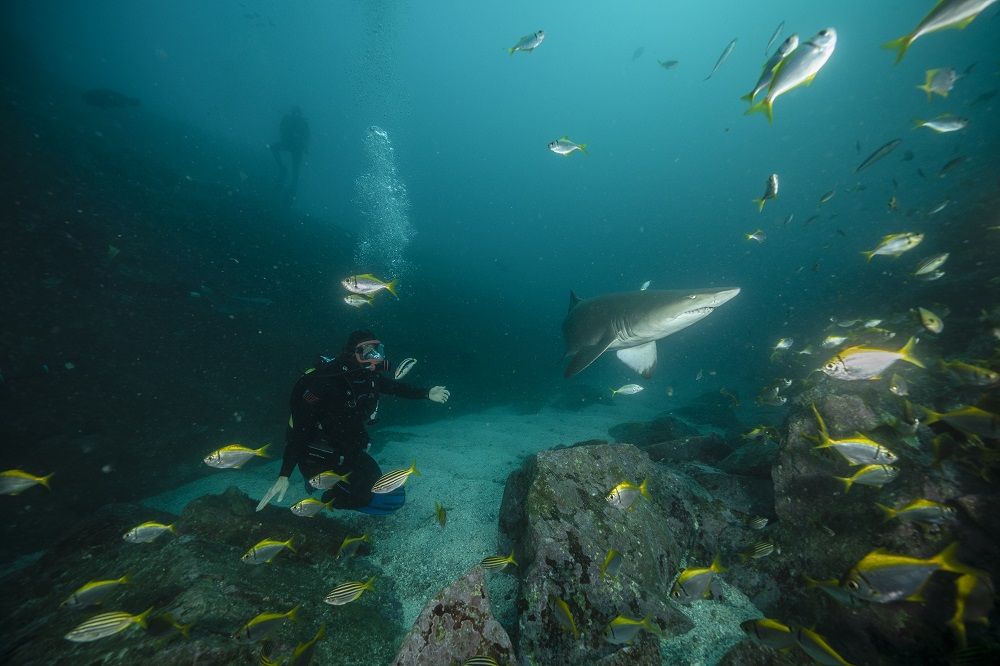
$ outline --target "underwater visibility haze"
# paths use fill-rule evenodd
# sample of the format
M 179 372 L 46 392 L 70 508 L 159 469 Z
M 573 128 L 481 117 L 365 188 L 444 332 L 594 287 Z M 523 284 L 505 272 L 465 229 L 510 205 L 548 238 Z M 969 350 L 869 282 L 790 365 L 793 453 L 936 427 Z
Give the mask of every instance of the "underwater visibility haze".
M 1000 662 L 995 582 L 1000 574 L 1000 213 L 1000 4 L 992 0 L 793 2 L 467 2 L 432 0 L 5 3 L 0 24 L 3 128 L 0 368 L 1 661 L 12 664 L 983 664 Z

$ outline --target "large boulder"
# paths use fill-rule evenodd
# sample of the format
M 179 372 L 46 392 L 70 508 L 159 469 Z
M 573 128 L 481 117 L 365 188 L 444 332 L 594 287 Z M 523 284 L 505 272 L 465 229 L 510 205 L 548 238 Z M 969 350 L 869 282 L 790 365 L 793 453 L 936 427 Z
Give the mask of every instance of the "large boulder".
M 476 566 L 445 589 L 436 597 L 427 603 L 404 640 L 393 666 L 434 666 L 464 662 L 473 656 L 490 656 L 502 664 L 514 663 L 514 650 L 507 633 L 493 616 L 482 569 Z
M 609 429 L 609 434 L 616 442 L 628 442 L 640 448 L 644 448 L 657 443 L 698 435 L 698 431 L 684 421 L 668 415 L 663 415 L 651 421 L 645 422 L 628 422 L 615 425 Z
M 674 606 L 669 594 L 673 578 L 684 566 L 707 566 L 715 552 L 731 552 L 745 535 L 742 522 L 724 503 L 715 499 L 691 477 L 670 466 L 653 463 L 643 451 L 629 444 L 599 444 L 539 452 L 508 478 L 500 513 L 499 539 L 501 552 L 514 551 L 519 567 L 517 646 L 522 663 L 551 664 L 659 664 L 661 659 L 660 641 L 643 632 L 631 647 L 610 644 L 602 638 L 606 625 L 619 614 L 638 619 L 647 615 L 661 628 L 669 641 L 693 629 L 688 610 Z M 630 510 L 622 510 L 605 500 L 610 490 L 623 480 L 639 483 L 648 478 L 649 500 L 640 497 Z M 561 625 L 552 601 L 555 597 L 567 602 L 580 636 L 576 639 Z M 623 561 L 616 577 L 601 578 L 600 568 L 610 548 L 620 552 Z M 734 619 L 715 637 L 722 651 L 741 637 Z M 742 606 L 731 617 L 745 619 L 752 613 Z M 695 604 L 723 604 L 717 600 Z
M 692 461 L 714 464 L 728 457 L 733 451 L 732 445 L 718 435 L 713 433 L 708 435 L 694 435 L 647 445 L 644 449 L 653 461 L 683 462 Z

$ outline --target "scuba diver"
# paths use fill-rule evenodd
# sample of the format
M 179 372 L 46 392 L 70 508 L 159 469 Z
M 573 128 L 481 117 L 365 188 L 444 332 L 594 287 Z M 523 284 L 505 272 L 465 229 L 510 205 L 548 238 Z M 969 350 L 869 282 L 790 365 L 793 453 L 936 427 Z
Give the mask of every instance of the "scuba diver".
M 322 472 L 331 470 L 342 476 L 350 474 L 346 482 L 340 482 L 323 494 L 322 502 L 333 502 L 334 508 L 349 509 L 377 515 L 392 513 L 404 504 L 405 494 L 402 487 L 385 494 L 375 494 L 370 491 L 383 472 L 367 451 L 371 442 L 365 424 L 374 423 L 382 393 L 413 399 L 427 399 L 444 404 L 451 395 L 445 387 L 418 388 L 381 375 L 390 368 L 383 345 L 370 330 L 361 330 L 351 333 L 340 355 L 332 358 L 321 356 L 315 367 L 306 371 L 295 384 L 290 399 L 291 412 L 286 430 L 286 445 L 278 479 L 261 500 L 256 510 L 261 511 L 273 498 L 282 501 L 289 486 L 289 477 L 297 464 L 306 482 L 306 491 L 311 494 L 314 490 L 308 480 Z
M 280 170 L 280 183 L 284 186 L 287 170 L 279 152 L 286 151 L 290 153 L 292 175 L 286 195 L 289 202 L 296 196 L 300 167 L 303 155 L 306 151 L 310 133 L 308 124 L 302 114 L 300 107 L 294 105 L 288 114 L 283 117 L 280 126 L 280 140 L 276 143 L 271 144 L 270 148 Z

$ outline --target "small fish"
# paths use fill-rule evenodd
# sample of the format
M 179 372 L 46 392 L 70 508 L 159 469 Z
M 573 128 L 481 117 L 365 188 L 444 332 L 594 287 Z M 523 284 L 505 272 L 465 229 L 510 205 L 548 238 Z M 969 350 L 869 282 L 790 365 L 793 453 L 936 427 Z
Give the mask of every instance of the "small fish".
M 921 324 L 928 331 L 939 335 L 943 330 L 943 321 L 934 313 L 927 309 L 922 307 L 918 307 L 917 310 Z
M 620 553 L 614 549 L 609 549 L 608 553 L 599 568 L 599 574 L 602 581 L 606 576 L 615 577 L 620 569 L 623 559 Z
M 944 210 L 948 205 L 950 203 L 949 200 L 944 200 L 933 208 L 928 211 L 928 215 L 934 215 Z
M 915 276 L 919 276 L 931 273 L 941 267 L 948 259 L 950 254 L 946 252 L 935 255 L 921 262 L 913 274 Z
M 641 496 L 650 499 L 647 485 L 649 479 L 645 479 L 639 486 L 637 486 L 628 481 L 623 481 L 610 490 L 605 499 L 611 504 L 622 510 L 630 510 L 633 506 L 635 501 Z
M 929 120 L 918 119 L 914 121 L 913 128 L 916 129 L 923 127 L 930 129 L 938 133 L 948 133 L 962 130 L 969 124 L 969 119 L 954 116 L 950 114 L 944 114 L 935 119 Z
M 90 581 L 79 588 L 69 596 L 66 600 L 62 602 L 61 606 L 77 609 L 99 604 L 108 594 L 120 585 L 127 584 L 130 582 L 126 575 L 116 579 Z
M 737 407 L 741 404 L 736 394 L 733 393 L 724 387 L 720 389 L 719 393 L 729 399 L 733 407 Z
M 306 498 L 293 505 L 290 509 L 293 514 L 302 517 L 314 517 L 325 509 L 328 509 L 332 507 L 334 500 L 325 503 L 319 500 L 312 498 Z
M 850 488 L 856 483 L 862 485 L 867 485 L 879 487 L 891 482 L 898 476 L 899 472 L 898 468 L 882 464 L 871 464 L 861 467 L 852 477 L 834 477 L 845 485 L 845 493 L 849 492 Z
M 868 554 L 853 567 L 845 577 L 842 587 L 851 594 L 864 600 L 876 603 L 888 603 L 902 600 L 921 601 L 920 592 L 930 575 L 939 570 L 949 571 L 961 574 L 975 574 L 980 573 L 956 560 L 958 543 L 954 542 L 938 554 L 925 559 L 893 554 L 881 549 L 874 550 Z
M 541 45 L 545 38 L 545 34 L 543 30 L 539 30 L 535 32 L 521 37 L 516 44 L 508 49 L 509 56 L 515 53 L 519 51 L 529 53 Z
M 959 76 L 953 68 L 938 68 L 926 70 L 925 80 L 924 84 L 915 87 L 925 91 L 927 95 L 928 102 L 932 101 L 934 94 L 947 98 Z
M 395 470 L 385 474 L 377 480 L 370 492 L 381 494 L 389 493 L 404 485 L 411 475 L 420 475 L 420 473 L 415 467 L 415 459 L 408 469 Z
M 361 307 L 365 305 L 373 305 L 374 300 L 373 297 L 356 294 L 349 294 L 343 297 L 343 301 L 347 304 L 353 307 Z
M 877 162 L 892 152 L 903 140 L 898 138 L 890 141 L 881 146 L 872 153 L 855 168 L 855 174 Z
M 846 342 L 848 338 L 844 336 L 830 335 L 825 338 L 821 344 L 822 348 L 833 348 L 837 347 Z
M 412 369 L 416 365 L 417 361 L 416 359 L 411 357 L 403 360 L 398 366 L 394 372 L 394 379 L 399 380 L 406 376 Z
M 297 606 L 284 613 L 265 612 L 258 615 L 250 620 L 234 634 L 234 638 L 251 642 L 266 639 L 283 621 L 297 621 L 299 607 Z
M 890 211 L 898 210 L 899 206 L 897 197 L 894 195 L 892 195 L 889 200 L 887 206 Z
M 291 538 L 284 542 L 271 539 L 265 539 L 259 542 L 248 550 L 241 558 L 244 563 L 251 564 L 270 563 L 285 547 L 294 552 L 296 552 Z
M 41 485 L 50 490 L 49 481 L 54 474 L 50 474 L 43 476 L 36 476 L 19 469 L 10 469 L 0 473 L 0 494 L 10 495 L 14 496 L 27 489 L 36 485 Z
M 486 557 L 480 562 L 480 566 L 485 570 L 503 570 L 509 565 L 519 566 L 518 565 L 514 558 L 514 551 L 512 550 L 508 556 L 495 555 Z
M 746 113 L 764 112 L 771 123 L 773 119 L 773 105 L 778 97 L 800 86 L 810 84 L 832 55 L 836 47 L 837 35 L 833 27 L 822 30 L 806 42 L 802 44 L 781 61 L 776 68 L 767 93 L 762 101 L 753 105 Z
M 99 614 L 87 620 L 65 635 L 65 639 L 75 642 L 89 642 L 108 637 L 123 631 L 134 624 L 145 629 L 147 625 L 146 620 L 153 609 L 151 607 L 139 615 L 135 615 L 118 611 Z
M 309 485 L 319 490 L 328 490 L 333 488 L 339 483 L 349 484 L 350 471 L 342 475 L 332 470 L 326 470 L 314 476 L 309 479 Z
M 953 507 L 927 499 L 918 499 L 912 501 L 901 508 L 897 509 L 876 503 L 876 506 L 885 514 L 885 522 L 898 518 L 905 521 L 912 521 L 930 524 L 948 524 L 955 519 L 956 511 Z
M 447 520 L 447 510 L 441 503 L 436 501 L 435 504 L 435 517 L 440 526 L 443 528 L 446 526 Z
M 758 206 L 759 212 L 762 213 L 766 201 L 777 197 L 779 186 L 779 178 L 777 173 L 771 173 L 767 180 L 764 194 L 760 197 L 753 200 Z M 763 233 L 759 229 L 757 233 Z
M 568 156 L 579 150 L 582 154 L 588 154 L 586 148 L 587 144 L 578 144 L 569 139 L 566 135 L 553 141 L 548 144 L 548 149 L 552 152 L 562 156 Z
M 812 409 L 818 424 L 819 444 L 816 449 L 833 448 L 851 465 L 890 465 L 898 461 L 898 456 L 884 446 L 859 433 L 851 437 L 835 440 L 830 437 L 824 421 L 814 403 Z
M 778 439 L 779 433 L 774 428 L 764 425 L 755 427 L 741 436 L 745 439 L 753 440 Z
M 939 369 L 949 374 L 955 379 L 966 385 L 985 387 L 991 386 L 1000 382 L 1000 373 L 993 370 L 955 360 L 947 362 L 942 360 L 939 363 Z
M 993 609 L 995 593 L 992 581 L 988 575 L 962 574 L 955 582 L 955 611 L 952 617 L 947 623 L 955 633 L 959 645 L 964 648 L 967 644 L 965 623 L 970 622 L 988 623 L 988 616 Z
M 949 28 L 964 28 L 970 23 L 984 10 L 996 0 L 941 0 L 934 7 L 919 23 L 913 31 L 901 37 L 884 44 L 882 48 L 897 51 L 896 63 L 900 62 L 913 42 L 925 35 Z
M 793 34 L 787 39 L 782 44 L 776 52 L 768 59 L 764 65 L 761 73 L 754 87 L 748 94 L 740 98 L 752 105 L 755 98 L 759 92 L 769 85 L 773 77 L 774 71 L 778 64 L 793 51 L 798 47 L 799 39 L 797 34 Z
M 929 425 L 941 421 L 963 432 L 973 434 L 992 439 L 1000 438 L 1000 415 L 986 411 L 974 406 L 966 406 L 944 413 L 938 413 L 926 407 L 922 408 L 924 412 L 924 424 Z
M 386 290 L 394 296 L 398 297 L 396 290 L 398 283 L 396 279 L 386 282 L 371 274 L 363 274 L 359 275 L 352 275 L 342 280 L 341 285 L 350 292 L 364 296 L 372 295 L 382 290 Z
M 463 666 L 499 666 L 498 662 L 493 658 L 489 656 L 475 656 L 463 662 Z
M 571 611 L 567 603 L 559 597 L 553 594 L 549 596 L 549 606 L 559 625 L 576 639 L 579 639 L 579 633 Z
M 935 270 L 931 272 L 924 275 L 916 276 L 923 281 L 935 281 L 945 276 L 946 272 L 942 270 Z
M 757 516 L 750 519 L 748 526 L 752 529 L 757 530 L 761 530 L 765 528 L 769 522 L 767 517 Z
M 909 395 L 909 389 L 907 381 L 903 377 L 898 374 L 894 373 L 891 378 L 889 386 L 889 391 L 895 395 L 902 397 Z
M 775 29 L 768 41 L 764 51 L 765 55 L 769 52 L 774 41 L 778 38 L 781 33 L 783 29 L 785 24 L 784 20 L 782 20 Z
M 938 178 L 943 178 L 952 170 L 956 167 L 964 163 L 967 159 L 965 156 L 957 156 L 944 164 L 941 168 L 938 174 Z
M 803 651 L 813 659 L 816 663 L 829 665 L 852 666 L 835 651 L 820 634 L 803 627 L 795 627 L 793 630 L 796 642 Z
M 651 283 L 651 281 L 647 279 L 640 287 L 640 291 L 644 291 L 648 289 Z
M 876 255 L 899 257 L 904 253 L 913 249 L 922 242 L 924 235 L 920 233 L 907 232 L 903 233 L 892 234 L 885 236 L 873 250 L 862 252 L 869 262 Z
M 766 235 L 764 231 L 760 229 L 758 229 L 751 233 L 746 233 L 745 236 L 746 240 L 751 240 L 755 241 L 759 243 L 763 243 L 766 239 Z
M 640 47 L 636 48 L 632 56 L 632 60 L 634 61 L 638 59 L 643 55 L 645 51 L 644 47 L 640 46 Z
M 868 329 L 873 329 L 881 324 L 883 320 L 877 318 L 873 318 L 863 322 L 862 327 Z
M 708 597 L 711 591 L 712 584 L 715 574 L 726 572 L 717 554 L 708 568 L 696 568 L 690 567 L 682 571 L 675 582 L 670 593 L 672 597 L 684 603 L 688 603 Z
M 741 561 L 745 562 L 751 559 L 759 559 L 767 556 L 774 552 L 775 548 L 774 544 L 772 543 L 762 541 L 757 543 L 748 551 L 740 554 Z
M 297 645 L 295 649 L 288 659 L 284 662 L 284 666 L 306 666 L 310 664 L 315 652 L 318 642 L 324 638 L 326 634 L 325 624 L 320 626 L 318 631 L 310 641 Z M 262 664 L 259 666 L 266 666 Z
M 166 532 L 177 534 L 173 524 L 167 525 L 152 521 L 148 521 L 137 526 L 127 531 L 123 536 L 123 540 L 133 543 L 147 543 L 151 542 Z
M 355 554 L 362 543 L 370 543 L 370 537 L 368 533 L 366 533 L 358 537 L 346 536 L 342 542 L 336 554 L 336 559 L 340 559 L 343 556 L 351 556 Z
M 604 640 L 610 643 L 618 645 L 631 643 L 638 634 L 640 630 L 644 630 L 662 638 L 662 631 L 659 626 L 652 621 L 649 615 L 639 620 L 619 615 L 607 625 L 603 631 Z
M 342 583 L 331 590 L 324 599 L 324 602 L 331 605 L 344 605 L 354 601 L 361 597 L 364 592 L 373 590 L 375 577 L 371 577 L 367 581 L 363 583 L 355 581 Z
M 678 65 L 679 61 L 675 60 L 666 60 L 668 61 L 657 60 L 658 64 L 663 68 L 667 70 L 672 70 Z
M 794 218 L 794 214 L 790 213 L 786 217 L 783 222 L 783 226 L 787 226 L 790 222 L 791 223 Z
M 734 49 L 737 42 L 737 38 L 734 38 L 725 48 L 721 55 L 719 57 L 713 69 L 710 73 L 704 80 L 705 81 L 709 80 L 726 60 Z
M 769 648 L 780 650 L 788 648 L 795 644 L 795 639 L 791 629 L 787 626 L 773 619 L 763 618 L 761 619 L 748 620 L 740 624 L 741 629 L 754 641 Z
M 836 192 L 835 190 L 830 190 L 823 194 L 820 198 L 818 204 L 820 205 L 824 204 L 828 202 L 835 196 Z
M 634 395 L 644 390 L 644 387 L 636 384 L 627 384 L 616 389 L 612 389 L 611 393 L 612 397 L 618 394 L 629 395 Z
M 237 444 L 232 444 L 216 450 L 206 456 L 203 460 L 206 465 L 220 469 L 239 469 L 249 460 L 254 457 L 261 457 L 268 458 L 266 451 L 270 445 L 265 445 L 258 449 L 253 449 Z
M 776 350 L 783 350 L 790 349 L 794 344 L 794 339 L 789 337 L 785 337 L 778 340 L 773 349 Z

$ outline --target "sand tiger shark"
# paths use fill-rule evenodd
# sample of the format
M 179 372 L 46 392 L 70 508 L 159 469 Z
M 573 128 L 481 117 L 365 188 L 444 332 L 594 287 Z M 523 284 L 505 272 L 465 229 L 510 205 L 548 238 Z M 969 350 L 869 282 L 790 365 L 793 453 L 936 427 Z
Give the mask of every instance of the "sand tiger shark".
M 652 375 L 657 363 L 656 341 L 679 331 L 705 318 L 717 308 L 739 294 L 740 288 L 721 288 L 717 289 L 667 290 L 644 290 L 607 294 L 588 299 L 580 299 L 571 291 L 569 311 L 563 323 L 563 332 L 567 348 L 567 355 L 573 355 L 563 375 L 568 378 L 582 371 L 607 350 L 613 349 L 620 360 L 637 372 L 648 378 Z

